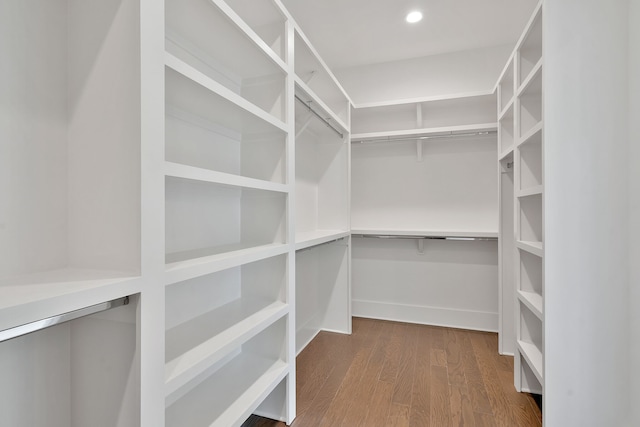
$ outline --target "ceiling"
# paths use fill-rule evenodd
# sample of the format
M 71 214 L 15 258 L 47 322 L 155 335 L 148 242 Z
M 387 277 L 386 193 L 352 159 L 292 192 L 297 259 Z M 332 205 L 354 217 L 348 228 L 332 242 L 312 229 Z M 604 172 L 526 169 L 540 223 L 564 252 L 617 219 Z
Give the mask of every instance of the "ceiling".
M 335 69 L 414 58 L 438 54 L 502 45 L 514 45 L 539 0 L 281 0 L 293 16 L 330 68 Z M 407 12 L 418 9 L 424 13 L 424 19 L 415 25 L 404 22 Z

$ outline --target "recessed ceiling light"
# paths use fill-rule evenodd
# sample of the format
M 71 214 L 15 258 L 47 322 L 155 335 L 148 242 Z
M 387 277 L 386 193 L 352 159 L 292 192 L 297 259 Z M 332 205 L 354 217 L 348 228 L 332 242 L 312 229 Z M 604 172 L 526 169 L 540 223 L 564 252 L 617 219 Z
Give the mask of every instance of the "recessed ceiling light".
M 423 19 L 423 14 L 419 11 L 413 11 L 409 13 L 408 13 L 406 17 L 406 21 L 409 23 L 414 23 L 418 22 Z

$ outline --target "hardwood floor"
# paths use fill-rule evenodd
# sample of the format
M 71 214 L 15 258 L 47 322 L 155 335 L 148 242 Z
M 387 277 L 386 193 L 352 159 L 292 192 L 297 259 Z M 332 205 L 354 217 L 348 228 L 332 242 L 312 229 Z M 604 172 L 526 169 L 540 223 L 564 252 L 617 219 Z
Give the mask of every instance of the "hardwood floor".
M 419 427 L 469 426 L 484 427 L 541 426 L 541 413 L 531 396 L 516 392 L 513 383 L 513 358 L 498 355 L 497 334 L 409 324 L 368 319 L 354 318 L 352 336 L 322 332 L 297 357 L 297 417 L 291 427 L 339 426 L 388 427 L 398 426 Z M 285 427 L 284 423 L 253 416 L 242 427 Z

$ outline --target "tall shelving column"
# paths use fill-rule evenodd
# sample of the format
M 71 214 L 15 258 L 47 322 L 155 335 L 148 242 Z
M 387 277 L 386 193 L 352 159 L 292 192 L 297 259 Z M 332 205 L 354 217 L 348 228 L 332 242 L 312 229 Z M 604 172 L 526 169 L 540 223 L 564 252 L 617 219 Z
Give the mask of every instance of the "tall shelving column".
M 515 322 L 515 346 L 514 377 L 516 390 L 539 394 L 543 394 L 544 388 L 544 223 L 543 210 L 544 206 L 543 135 L 542 107 L 543 101 L 542 1 L 536 8 L 498 84 L 501 103 L 498 107 L 501 115 L 500 156 L 500 169 L 504 170 L 513 161 L 513 180 L 502 179 L 501 195 L 501 210 L 504 214 L 501 221 L 502 243 L 501 263 L 503 295 L 507 295 L 513 278 Z M 513 222 L 513 240 L 515 248 L 511 253 L 510 232 L 507 228 Z M 509 185 L 513 185 L 513 202 L 508 197 Z M 513 203 L 513 218 L 509 218 L 508 211 L 511 203 Z M 510 96 L 512 86 L 514 96 Z
M 166 0 L 165 109 L 165 267 L 166 303 L 165 362 L 166 426 L 239 426 L 253 412 L 291 423 L 295 412 L 295 362 L 292 349 L 293 302 L 292 297 L 294 243 L 291 230 L 292 160 L 289 155 L 293 138 L 289 112 L 292 107 L 287 88 L 290 77 L 286 61 L 286 20 L 280 8 L 271 1 L 221 0 Z
M 293 42 L 294 68 L 295 177 L 296 307 L 296 353 L 300 352 L 321 330 L 351 334 L 350 272 L 349 175 L 349 118 L 351 102 L 344 90 L 298 26 L 294 25 L 291 36 Z
M 515 254 L 514 197 L 514 188 L 515 100 L 514 55 L 511 56 L 497 83 L 498 136 L 499 210 L 499 345 L 499 353 L 513 355 L 516 347 L 515 327 L 514 323 L 515 315 L 514 303 L 515 299 L 515 285 L 514 258 Z

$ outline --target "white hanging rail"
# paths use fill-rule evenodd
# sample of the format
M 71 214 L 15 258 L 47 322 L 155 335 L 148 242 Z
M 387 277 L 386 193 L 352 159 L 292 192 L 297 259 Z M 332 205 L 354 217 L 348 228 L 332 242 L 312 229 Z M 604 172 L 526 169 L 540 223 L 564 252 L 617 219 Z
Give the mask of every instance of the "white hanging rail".
M 297 95 L 294 95 L 296 100 L 303 104 L 307 109 L 327 126 L 343 139 L 345 135 L 332 125 L 329 121 L 316 111 L 309 105 L 311 101 L 307 102 Z
M 63 323 L 76 319 L 129 304 L 129 296 L 116 299 L 87 307 L 81 309 L 58 315 L 36 321 L 8 329 L 0 331 L 0 342 L 2 342 L 44 329 Z
M 484 131 L 468 132 L 457 132 L 453 131 L 433 134 L 420 134 L 410 135 L 388 136 L 364 138 L 352 138 L 352 143 L 361 143 L 365 144 L 369 143 L 388 142 L 418 141 L 422 141 L 434 139 L 447 139 L 464 137 L 496 135 L 498 131 L 492 130 L 482 130 Z
M 498 241 L 497 237 L 487 237 L 465 236 L 437 236 L 405 235 L 376 234 L 375 234 L 353 234 L 354 237 L 370 238 L 383 239 L 401 239 L 424 240 L 439 240 L 462 241 Z

